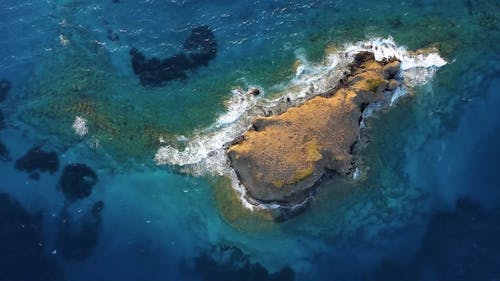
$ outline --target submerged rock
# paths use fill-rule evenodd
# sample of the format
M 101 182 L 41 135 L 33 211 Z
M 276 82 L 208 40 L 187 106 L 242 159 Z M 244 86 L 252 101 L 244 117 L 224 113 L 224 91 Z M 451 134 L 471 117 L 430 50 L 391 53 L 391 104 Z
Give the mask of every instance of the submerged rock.
M 59 160 L 56 151 L 44 151 L 40 146 L 36 146 L 29 150 L 25 155 L 20 158 L 16 160 L 15 168 L 20 171 L 24 171 L 30 174 L 37 172 L 48 172 L 53 175 L 59 168 Z
M 165 59 L 160 59 L 155 57 L 148 59 L 137 49 L 133 48 L 130 52 L 132 60 L 132 65 L 134 73 L 139 76 L 140 83 L 144 86 L 159 86 L 168 81 L 176 79 L 186 79 L 187 77 L 186 71 L 190 68 L 190 62 L 188 58 L 185 54 L 181 53 Z
M 92 251 L 98 244 L 101 230 L 102 220 L 102 211 L 104 207 L 103 201 L 95 202 L 90 209 L 80 220 L 73 220 L 66 209 L 62 210 L 60 225 L 59 224 L 58 246 L 64 258 L 68 260 L 81 261 L 85 260 L 91 255 Z
M 192 66 L 190 67 L 207 66 L 208 62 L 216 57 L 217 51 L 217 46 L 214 34 L 207 25 L 202 25 L 192 29 L 190 36 L 186 39 L 183 45 L 186 52 L 192 62 Z
M 82 164 L 70 164 L 64 167 L 62 174 L 59 180 L 58 187 L 63 193 L 66 199 L 70 202 L 82 199 L 87 197 L 91 194 L 93 186 L 97 183 L 98 179 L 97 175 L 91 168 L 86 165 Z
M 38 281 L 46 281 L 63 280 L 63 279 L 56 266 L 55 262 L 47 257 L 44 252 L 44 241 L 41 216 L 29 214 L 19 203 L 11 198 L 8 194 L 0 193 L 0 219 L 1 223 L 0 234 L 0 280 L 25 281 L 23 280 Z
M 251 95 L 256 96 L 260 94 L 260 90 L 257 88 L 250 88 L 247 92 L 248 95 Z
M 246 281 L 252 281 L 256 280 L 263 281 L 291 281 L 295 280 L 295 272 L 289 267 L 285 267 L 274 273 L 269 272 L 264 266 L 259 263 L 255 263 L 251 261 L 249 256 L 245 254 L 242 250 L 236 247 L 222 244 L 212 246 L 209 250 L 203 251 L 200 255 L 196 257 L 192 263 L 181 263 L 181 269 L 187 276 L 195 272 L 201 276 L 200 280 L 207 281 L 217 280 L 224 281 L 231 281 L 235 280 Z
M 212 32 L 206 24 L 192 29 L 190 36 L 185 41 L 183 46 L 185 52 L 181 52 L 175 55 L 162 59 L 154 57 L 148 58 L 136 48 L 132 48 L 130 52 L 132 67 L 135 74 L 139 76 L 140 83 L 144 86 L 154 87 L 160 86 L 169 81 L 179 79 L 186 79 L 188 70 L 194 70 L 201 66 L 206 66 L 208 62 L 216 57 L 217 51 L 217 46 L 215 38 Z
M 324 96 L 317 96 L 299 106 L 290 108 L 281 115 L 257 118 L 253 124 L 253 129 L 248 131 L 227 149 L 227 153 L 241 183 L 245 186 L 250 197 L 261 202 L 277 202 L 283 206 L 292 205 L 304 202 L 312 191 L 315 184 L 324 174 L 332 172 L 344 176 L 353 172 L 353 147 L 359 138 L 362 113 L 370 103 L 387 100 L 386 91 L 396 86 L 387 79 L 394 77 L 399 70 L 399 61 L 383 62 L 375 61 L 373 53 L 362 52 L 356 55 L 349 74 L 342 79 L 341 89 Z

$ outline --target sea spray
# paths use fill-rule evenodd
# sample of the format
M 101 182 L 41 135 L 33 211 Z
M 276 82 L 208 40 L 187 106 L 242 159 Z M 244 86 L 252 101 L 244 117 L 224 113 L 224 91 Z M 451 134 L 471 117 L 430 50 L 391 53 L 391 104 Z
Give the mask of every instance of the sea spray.
M 349 65 L 357 53 L 364 51 L 373 52 L 376 60 L 389 59 L 395 57 L 401 61 L 401 69 L 399 77 L 402 83 L 400 87 L 393 91 L 389 100 L 390 105 L 395 104 L 399 98 L 407 94 L 408 90 L 416 86 L 424 84 L 431 80 L 438 68 L 445 65 L 446 61 L 433 49 L 415 52 L 409 51 L 404 46 L 398 46 L 391 37 L 388 38 L 373 38 L 361 42 L 346 44 L 336 52 L 329 54 L 321 64 L 311 64 L 298 52 L 297 57 L 299 63 L 296 68 L 296 74 L 278 97 L 256 96 L 247 94 L 241 89 L 233 90 L 231 98 L 226 102 L 227 111 L 223 114 L 209 127 L 194 133 L 192 138 L 188 139 L 182 151 L 172 146 L 163 146 L 156 153 L 155 160 L 158 165 L 166 164 L 180 166 L 182 171 L 196 175 L 214 174 L 227 176 L 231 178 L 233 188 L 238 191 L 245 206 L 251 209 L 255 207 L 264 208 L 275 208 L 280 206 L 274 204 L 263 204 L 249 198 L 246 194 L 246 190 L 239 182 L 235 172 L 230 166 L 224 147 L 227 143 L 241 135 L 251 127 L 253 119 L 260 116 L 278 114 L 290 107 L 298 105 L 315 96 L 326 93 L 335 88 L 348 69 Z M 363 119 L 370 116 L 378 107 L 374 106 L 363 115 Z

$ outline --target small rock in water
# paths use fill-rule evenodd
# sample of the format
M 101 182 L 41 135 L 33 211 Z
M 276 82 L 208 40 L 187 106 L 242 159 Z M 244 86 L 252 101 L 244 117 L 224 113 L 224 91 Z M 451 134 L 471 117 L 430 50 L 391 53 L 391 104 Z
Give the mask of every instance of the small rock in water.
M 260 94 L 260 90 L 256 88 L 251 88 L 247 91 L 247 95 L 251 95 L 256 96 Z

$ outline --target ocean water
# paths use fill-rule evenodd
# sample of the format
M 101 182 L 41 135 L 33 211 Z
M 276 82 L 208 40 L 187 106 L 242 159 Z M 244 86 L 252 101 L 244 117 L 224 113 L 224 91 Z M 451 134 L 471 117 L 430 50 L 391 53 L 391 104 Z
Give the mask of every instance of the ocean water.
M 0 2 L 0 79 L 10 80 L 10 91 L 0 103 L 2 115 L 0 177 L 0 280 L 153 280 L 500 280 L 500 206 L 499 175 L 496 162 L 500 155 L 500 74 L 498 50 L 500 43 L 499 2 L 491 0 L 332 1 L 149 1 L 4 0 Z M 371 142 L 358 154 L 362 164 L 359 179 L 324 178 L 309 208 L 284 222 L 272 221 L 260 208 L 248 209 L 241 200 L 220 146 L 245 131 L 251 119 L 265 111 L 276 113 L 284 110 L 283 101 L 289 97 L 294 104 L 335 86 L 353 52 L 369 48 L 379 56 L 395 55 L 403 61 L 404 94 L 387 109 L 366 118 L 364 131 Z M 183 77 L 155 85 L 142 85 L 132 66 L 130 51 L 134 47 L 147 58 L 172 59 L 174 55 L 189 54 L 185 43 L 193 28 L 208 26 L 217 45 L 215 57 L 175 74 Z M 252 86 L 263 92 L 257 99 L 244 94 Z M 22 157 L 32 149 L 31 157 Z

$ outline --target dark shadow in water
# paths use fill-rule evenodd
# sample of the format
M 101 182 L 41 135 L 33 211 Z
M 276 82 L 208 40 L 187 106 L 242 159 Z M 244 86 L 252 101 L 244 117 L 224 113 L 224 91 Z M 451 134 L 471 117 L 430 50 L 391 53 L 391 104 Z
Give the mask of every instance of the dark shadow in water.
M 141 85 L 150 87 L 161 86 L 167 82 L 173 80 L 178 79 L 182 80 L 187 79 L 187 71 L 196 69 L 201 66 L 207 66 L 209 61 L 215 58 L 217 53 L 217 46 L 215 38 L 212 32 L 206 24 L 192 29 L 190 36 L 185 41 L 183 46 L 185 51 L 164 59 L 154 57 L 148 58 L 136 48 L 132 48 L 130 51 L 132 67 L 134 72 L 139 78 Z
M 5 127 L 5 117 L 2 111 L 0 109 L 0 130 L 3 130 Z
M 8 149 L 4 143 L 0 140 L 0 161 L 11 161 L 10 154 L 9 150 Z M 3 130 L 5 127 L 5 116 L 4 116 L 2 111 L 0 109 L 0 130 Z
M 4 143 L 0 140 L 0 161 L 11 161 L 10 153 L 8 149 Z
M 50 172 L 48 173 L 53 174 L 58 170 L 59 166 L 59 160 L 56 152 L 52 151 L 44 151 L 40 146 L 36 146 L 31 149 L 23 156 L 16 160 L 15 168 L 20 171 L 24 171 L 30 174 L 30 178 L 34 179 L 39 178 L 39 172 Z
M 41 226 L 41 216 L 31 216 L 20 204 L 5 193 L 0 193 L 0 280 L 17 281 L 41 281 L 62 280 L 61 276 L 52 260 L 51 260 L 44 254 L 43 249 L 44 242 Z
M 184 261 L 181 265 L 181 272 L 187 275 L 195 275 L 201 277 L 201 280 L 206 281 L 218 280 L 219 281 L 231 281 L 235 280 L 242 281 L 252 281 L 256 280 L 263 281 L 290 281 L 295 280 L 295 273 L 291 268 L 287 267 L 283 268 L 278 273 L 270 274 L 260 263 L 251 263 L 248 256 L 243 253 L 239 248 L 231 246 L 221 245 L 214 245 L 211 249 L 203 252 L 191 262 Z
M 211 30 L 205 25 L 193 28 L 190 35 L 185 41 L 183 46 L 188 56 L 192 61 L 192 68 L 203 66 L 207 66 L 209 61 L 215 58 L 217 53 L 217 46 L 215 38 Z
M 119 41 L 120 40 L 119 35 L 114 32 L 110 29 L 107 29 L 107 36 L 106 36 L 110 41 L 115 42 Z
M 7 97 L 11 88 L 11 83 L 9 80 L 3 79 L 0 82 L 0 102 L 4 101 Z
M 456 281 L 481 280 L 500 280 L 500 242 L 499 238 L 500 230 L 500 207 L 492 209 L 486 209 L 477 203 L 465 198 L 456 200 L 455 210 L 449 211 L 439 211 L 434 214 L 428 225 L 427 232 L 423 239 L 422 246 L 415 258 L 410 264 L 403 264 L 394 259 L 385 259 L 375 273 L 373 280 L 382 280 L 386 281 L 395 280 L 452 280 Z
M 98 178 L 96 174 L 91 168 L 86 165 L 82 164 L 67 164 L 64 168 L 60 177 L 58 185 L 58 189 L 62 191 L 67 201 L 71 203 L 77 200 L 79 200 L 87 197 L 91 194 L 93 186 L 98 182 Z
M 92 251 L 98 243 L 102 222 L 102 211 L 104 207 L 103 201 L 98 201 L 92 205 L 92 208 L 78 221 L 73 220 L 66 207 L 61 211 L 61 220 L 59 226 L 59 231 L 57 243 L 59 249 L 65 259 L 75 261 L 82 261 L 86 259 L 91 255 Z

